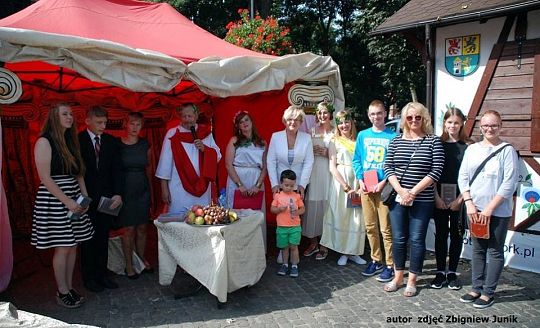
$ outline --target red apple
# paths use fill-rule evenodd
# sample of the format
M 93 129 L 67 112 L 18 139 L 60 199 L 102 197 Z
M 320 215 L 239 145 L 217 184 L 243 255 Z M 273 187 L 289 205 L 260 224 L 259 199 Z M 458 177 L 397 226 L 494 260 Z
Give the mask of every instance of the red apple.
M 203 209 L 199 207 L 200 208 L 197 208 L 194 212 L 196 216 L 204 216 L 204 211 Z

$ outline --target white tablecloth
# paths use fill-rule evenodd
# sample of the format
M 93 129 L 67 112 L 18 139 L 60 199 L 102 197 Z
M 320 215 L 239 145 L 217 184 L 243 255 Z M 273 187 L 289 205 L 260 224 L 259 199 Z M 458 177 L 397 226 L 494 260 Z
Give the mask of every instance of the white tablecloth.
M 240 220 L 232 224 L 224 226 L 194 226 L 181 222 L 169 222 L 163 223 L 156 219 L 154 223 L 158 232 L 159 279 L 160 285 L 170 285 L 175 275 L 177 264 L 195 278 L 222 302 L 226 302 L 228 292 L 232 292 L 240 288 L 253 285 L 259 281 L 266 267 L 265 253 L 261 227 L 264 223 L 262 212 L 250 210 L 238 210 Z

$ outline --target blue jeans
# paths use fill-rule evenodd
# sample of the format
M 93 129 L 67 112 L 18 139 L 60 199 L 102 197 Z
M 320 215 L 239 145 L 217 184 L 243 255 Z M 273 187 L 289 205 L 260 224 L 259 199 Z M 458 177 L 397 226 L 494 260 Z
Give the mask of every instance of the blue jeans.
M 472 290 L 476 293 L 486 295 L 490 297 L 494 295 L 498 282 L 504 266 L 504 245 L 508 228 L 508 224 L 510 217 L 500 217 L 492 216 L 489 224 L 490 235 L 490 239 L 482 239 L 472 238 L 472 244 L 473 248 L 472 252 Z M 490 260 L 488 264 L 486 260 Z
M 390 214 L 392 233 L 392 243 L 395 270 L 404 270 L 407 257 L 407 245 L 410 240 L 411 251 L 409 272 L 417 274 L 422 272 L 424 258 L 425 256 L 425 240 L 429 222 L 433 215 L 434 207 L 434 202 L 425 202 L 415 201 L 412 206 L 402 206 L 396 202 L 390 209 Z

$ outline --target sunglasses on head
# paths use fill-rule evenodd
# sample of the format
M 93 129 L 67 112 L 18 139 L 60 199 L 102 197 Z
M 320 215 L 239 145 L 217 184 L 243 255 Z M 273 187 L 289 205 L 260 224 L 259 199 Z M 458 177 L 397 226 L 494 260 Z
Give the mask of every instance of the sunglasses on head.
M 406 120 L 410 122 L 414 120 L 415 121 L 420 121 L 422 120 L 422 116 L 418 115 L 412 116 L 411 114 L 410 116 L 406 116 Z

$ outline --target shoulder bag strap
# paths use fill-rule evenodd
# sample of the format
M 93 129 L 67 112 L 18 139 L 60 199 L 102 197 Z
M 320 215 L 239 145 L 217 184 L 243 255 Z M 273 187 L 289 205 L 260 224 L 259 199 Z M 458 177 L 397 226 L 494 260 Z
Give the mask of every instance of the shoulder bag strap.
M 413 158 L 416 152 L 422 144 L 426 137 L 427 136 L 424 136 L 421 141 L 419 145 L 416 148 L 410 158 L 405 169 L 402 174 L 399 180 L 400 185 L 401 183 L 401 181 Z
M 492 158 L 502 151 L 505 147 L 510 146 L 509 142 L 497 150 L 489 155 L 480 165 L 476 170 L 474 174 L 469 183 L 469 186 L 471 186 L 474 181 L 479 174 L 482 170 L 487 162 Z

